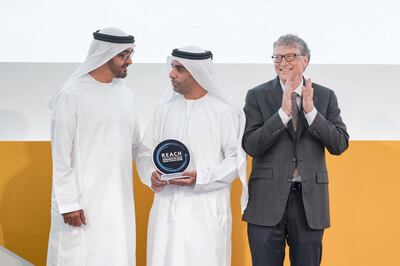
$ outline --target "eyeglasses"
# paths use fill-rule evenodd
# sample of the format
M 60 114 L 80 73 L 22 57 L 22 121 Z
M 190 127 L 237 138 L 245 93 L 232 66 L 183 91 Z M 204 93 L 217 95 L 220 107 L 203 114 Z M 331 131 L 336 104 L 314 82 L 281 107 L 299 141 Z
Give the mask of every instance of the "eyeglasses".
M 276 63 L 281 63 L 284 57 L 287 62 L 293 62 L 296 58 L 298 56 L 304 56 L 294 53 L 290 53 L 283 55 L 279 54 L 271 56 L 272 60 Z
M 126 61 L 126 59 L 127 61 L 129 57 L 133 57 L 131 56 L 135 53 L 134 52 L 133 50 L 129 51 L 124 51 L 118 54 L 118 56 L 120 56 L 122 60 Z

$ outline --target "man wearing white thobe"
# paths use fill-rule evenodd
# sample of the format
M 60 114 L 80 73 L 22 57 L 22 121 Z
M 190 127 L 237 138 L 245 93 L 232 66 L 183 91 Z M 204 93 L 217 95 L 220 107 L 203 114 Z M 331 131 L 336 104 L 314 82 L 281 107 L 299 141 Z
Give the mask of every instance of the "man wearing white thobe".
M 149 125 L 140 148 L 137 161 L 139 175 L 142 181 L 156 192 L 149 220 L 147 244 L 147 266 L 231 266 L 231 225 L 230 190 L 232 181 L 239 175 L 244 182 L 246 163 L 244 153 L 240 146 L 240 139 L 244 124 L 242 112 L 234 103 L 229 94 L 225 92 L 213 69 L 211 52 L 191 45 L 173 51 L 168 63 L 171 69 L 169 74 L 173 88 L 169 87 L 157 106 L 152 120 Z M 167 139 L 175 139 L 185 144 L 190 151 L 191 159 L 189 167 L 182 175 L 187 177 L 168 181 L 161 180 L 160 173 L 156 171 L 152 163 L 152 152 L 157 143 Z
M 135 157 L 140 141 L 137 113 L 136 97 L 130 89 L 125 86 L 122 80 L 127 74 L 127 68 L 132 62 L 130 57 L 134 51 L 134 37 L 114 28 L 107 28 L 93 33 L 94 37 L 85 62 L 81 64 L 63 86 L 50 100 L 50 106 L 52 113 L 52 137 L 53 179 L 52 192 L 51 225 L 48 249 L 47 265 L 70 266 L 88 266 L 135 265 L 135 222 L 133 196 L 132 161 Z

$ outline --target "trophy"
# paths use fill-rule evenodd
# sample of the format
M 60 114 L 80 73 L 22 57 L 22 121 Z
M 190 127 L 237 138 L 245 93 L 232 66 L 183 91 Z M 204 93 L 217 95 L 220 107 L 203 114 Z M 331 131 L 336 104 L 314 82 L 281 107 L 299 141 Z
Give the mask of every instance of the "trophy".
M 154 149 L 152 159 L 155 167 L 161 174 L 161 180 L 169 180 L 177 178 L 183 178 L 182 173 L 186 170 L 189 165 L 190 161 L 190 154 L 188 148 L 184 144 L 177 140 L 173 139 L 168 139 L 159 143 Z

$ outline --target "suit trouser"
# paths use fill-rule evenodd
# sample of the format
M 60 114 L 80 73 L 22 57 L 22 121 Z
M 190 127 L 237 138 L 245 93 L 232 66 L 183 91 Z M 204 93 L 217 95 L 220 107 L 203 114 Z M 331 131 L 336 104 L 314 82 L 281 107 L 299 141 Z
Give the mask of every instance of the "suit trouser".
M 248 223 L 248 236 L 251 252 L 253 266 L 282 266 L 284 261 L 285 251 L 285 240 L 289 247 L 289 253 L 291 266 L 315 266 L 320 265 L 322 253 L 322 245 L 323 229 L 319 230 L 311 229 L 308 225 L 305 214 L 301 189 L 299 190 L 290 192 L 288 200 L 282 220 L 275 226 L 261 226 Z

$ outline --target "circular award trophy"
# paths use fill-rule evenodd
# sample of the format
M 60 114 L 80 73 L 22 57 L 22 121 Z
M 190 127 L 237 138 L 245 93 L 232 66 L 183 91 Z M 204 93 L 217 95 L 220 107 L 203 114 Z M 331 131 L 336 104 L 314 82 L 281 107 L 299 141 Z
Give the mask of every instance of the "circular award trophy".
M 153 152 L 153 163 L 155 167 L 161 174 L 161 180 L 168 180 L 178 178 L 183 178 L 182 173 L 186 170 L 189 165 L 190 161 L 190 154 L 188 148 L 184 144 L 179 141 L 173 139 L 169 139 L 161 142 L 156 146 Z

